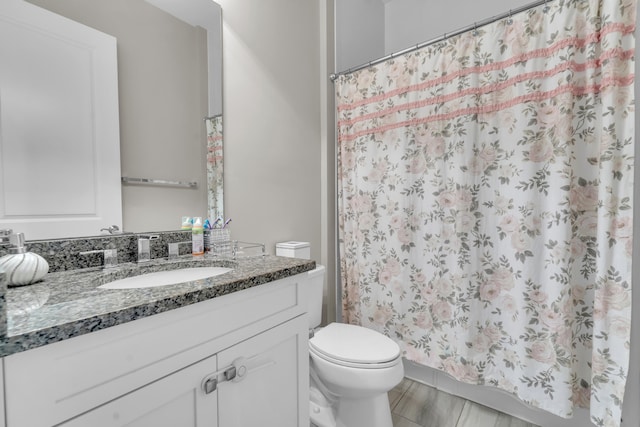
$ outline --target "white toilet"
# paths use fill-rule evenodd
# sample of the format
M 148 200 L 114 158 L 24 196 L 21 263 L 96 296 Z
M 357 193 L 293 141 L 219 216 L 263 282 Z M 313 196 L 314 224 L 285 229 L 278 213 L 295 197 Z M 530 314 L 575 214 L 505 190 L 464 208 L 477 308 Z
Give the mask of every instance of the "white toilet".
M 358 326 L 339 323 L 332 323 L 323 328 L 317 329 L 309 341 L 310 365 L 310 416 L 312 424 L 318 427 L 392 427 L 391 415 L 387 392 L 401 382 L 404 372 L 399 346 L 392 340 L 376 331 Z M 324 266 L 319 266 L 309 273 L 310 284 L 308 316 L 310 329 L 318 327 L 321 322 L 322 299 L 325 270 Z

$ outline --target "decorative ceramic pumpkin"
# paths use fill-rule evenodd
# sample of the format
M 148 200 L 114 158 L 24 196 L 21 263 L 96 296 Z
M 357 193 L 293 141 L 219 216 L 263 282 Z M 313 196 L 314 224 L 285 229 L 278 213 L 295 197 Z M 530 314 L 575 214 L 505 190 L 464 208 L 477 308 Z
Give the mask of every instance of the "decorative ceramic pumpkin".
M 6 255 L 0 258 L 0 269 L 4 271 L 6 276 L 8 286 L 19 286 L 28 285 L 37 282 L 43 278 L 49 270 L 49 266 L 47 262 L 44 258 L 37 254 L 29 252 Z

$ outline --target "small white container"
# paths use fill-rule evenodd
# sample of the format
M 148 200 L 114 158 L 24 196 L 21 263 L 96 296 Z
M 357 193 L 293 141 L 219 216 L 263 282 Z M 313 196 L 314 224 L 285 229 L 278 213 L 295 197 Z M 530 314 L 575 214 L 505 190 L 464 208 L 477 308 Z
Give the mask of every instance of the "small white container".
M 308 242 L 289 241 L 287 242 L 276 243 L 276 255 L 278 256 L 298 258 L 305 259 L 310 259 L 310 243 Z

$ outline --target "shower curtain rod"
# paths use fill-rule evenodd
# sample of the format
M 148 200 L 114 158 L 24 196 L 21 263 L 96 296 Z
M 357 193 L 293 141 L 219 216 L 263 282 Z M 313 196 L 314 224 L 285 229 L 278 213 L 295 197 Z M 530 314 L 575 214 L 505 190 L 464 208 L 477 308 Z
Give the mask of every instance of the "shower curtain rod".
M 461 28 L 450 33 L 446 33 L 436 38 L 388 55 L 346 70 L 336 73 L 332 73 L 329 77 L 333 83 L 341 75 L 346 75 L 380 63 L 385 61 L 442 41 L 469 31 L 474 30 L 505 18 L 510 18 L 511 16 L 542 5 L 547 5 L 551 0 L 538 0 L 534 2 L 517 8 L 511 9 L 508 12 L 494 16 L 465 27 Z M 545 8 L 545 12 L 549 9 Z

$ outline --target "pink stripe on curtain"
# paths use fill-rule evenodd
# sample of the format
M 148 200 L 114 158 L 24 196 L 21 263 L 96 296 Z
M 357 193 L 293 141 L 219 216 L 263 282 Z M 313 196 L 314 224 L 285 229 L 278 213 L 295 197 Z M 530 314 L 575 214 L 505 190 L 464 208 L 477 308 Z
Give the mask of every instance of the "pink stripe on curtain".
M 630 25 L 618 24 L 609 24 L 600 31 L 591 34 L 583 38 L 574 37 L 564 39 L 547 48 L 538 49 L 507 59 L 509 60 L 499 61 L 481 66 L 469 67 L 454 73 L 447 73 L 445 76 L 418 84 L 386 92 L 382 94 L 358 101 L 346 103 L 337 106 L 338 111 L 352 109 L 367 104 L 383 101 L 388 98 L 411 91 L 420 91 L 431 87 L 449 82 L 457 78 L 472 74 L 485 73 L 491 71 L 501 70 L 515 64 L 538 58 L 548 58 L 558 53 L 559 51 L 568 47 L 582 48 L 591 43 L 598 42 L 604 36 L 613 33 L 620 33 L 626 35 L 635 33 L 635 23 Z M 601 56 L 603 60 L 611 56 L 620 56 L 620 49 L 615 49 L 606 54 Z M 633 51 L 626 51 L 627 59 L 633 55 Z
M 467 33 L 340 78 L 336 82 L 338 121 L 338 193 L 340 258 L 344 320 L 383 332 L 400 344 L 405 358 L 441 370 L 461 381 L 497 387 L 531 405 L 570 418 L 574 407 L 589 407 L 594 425 L 618 427 L 628 371 L 630 338 L 635 106 L 634 102 L 635 0 L 556 0 L 545 14 L 540 7 L 479 29 L 477 36 Z
M 342 133 L 343 126 L 351 125 L 355 122 L 351 120 L 340 121 L 338 139 L 346 142 L 367 135 L 382 133 L 394 129 L 408 126 L 442 121 L 475 114 L 491 113 L 512 107 L 516 105 L 534 101 L 538 102 L 551 99 L 559 95 L 569 93 L 575 96 L 600 93 L 604 87 L 629 86 L 634 83 L 634 74 L 620 78 L 605 78 L 601 83 L 584 86 L 577 86 L 567 85 L 561 86 L 551 91 L 543 92 L 537 92 L 517 97 L 505 102 L 494 104 L 484 104 L 480 106 L 465 108 L 442 114 L 431 114 L 423 118 L 404 121 L 368 128 L 355 132 L 351 131 Z M 402 110 L 408 110 L 445 102 L 459 97 L 455 93 L 446 97 L 436 97 L 420 102 L 404 105 L 396 110 L 385 111 L 381 113 L 377 113 L 372 116 L 376 118 Z
M 471 95 L 478 95 L 485 94 L 502 90 L 517 83 L 538 79 L 549 78 L 564 71 L 570 70 L 574 72 L 583 72 L 589 69 L 595 69 L 601 67 L 602 61 L 616 59 L 627 61 L 633 58 L 635 52 L 631 50 L 624 51 L 618 48 L 604 52 L 599 58 L 579 64 L 574 61 L 566 61 L 550 69 L 539 71 L 519 74 L 514 77 L 499 83 L 485 85 L 481 87 L 475 87 L 455 92 L 445 96 L 430 97 L 425 100 L 402 104 L 389 108 L 379 110 L 373 113 L 366 114 L 352 118 L 342 119 L 340 125 L 350 125 L 362 121 L 380 117 L 392 113 L 396 113 L 405 110 L 413 109 L 428 105 L 451 101 L 460 98 Z M 610 78 L 600 84 L 600 86 L 611 85 L 628 85 L 633 83 L 633 78 L 629 79 L 627 75 L 625 77 L 616 79 Z M 421 92 L 420 88 L 399 92 L 410 96 L 410 92 Z M 429 84 L 429 87 L 436 85 L 434 84 Z

